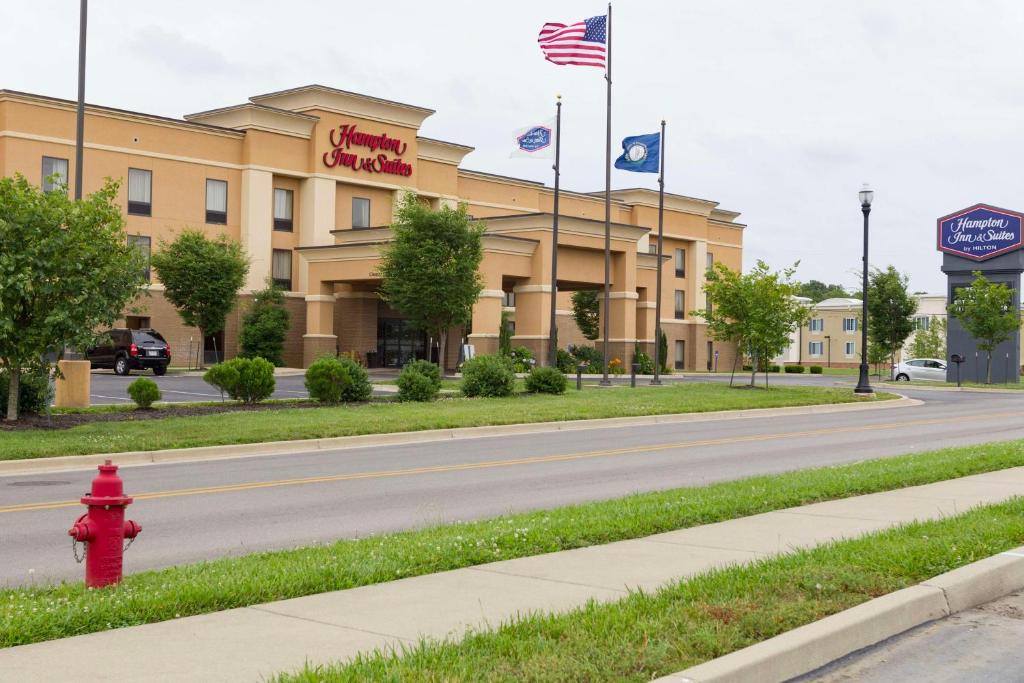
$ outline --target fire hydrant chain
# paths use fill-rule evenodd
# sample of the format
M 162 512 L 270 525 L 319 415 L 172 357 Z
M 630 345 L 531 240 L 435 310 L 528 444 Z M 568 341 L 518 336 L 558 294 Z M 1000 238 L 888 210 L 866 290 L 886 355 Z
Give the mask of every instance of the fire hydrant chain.
M 86 545 L 87 547 L 87 542 L 82 542 L 83 551 L 80 557 L 78 551 L 78 547 L 79 541 L 72 536 L 72 545 L 73 555 L 77 563 L 82 563 L 85 559 L 87 550 Z
M 136 537 L 132 536 L 134 537 L 129 538 L 127 543 L 123 546 L 122 551 L 122 553 L 126 552 L 134 542 L 136 538 Z

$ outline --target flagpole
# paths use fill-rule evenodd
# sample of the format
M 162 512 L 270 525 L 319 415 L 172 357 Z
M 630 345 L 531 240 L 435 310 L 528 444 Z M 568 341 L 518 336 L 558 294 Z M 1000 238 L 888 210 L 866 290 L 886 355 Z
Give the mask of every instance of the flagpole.
M 658 180 L 659 186 L 657 261 L 656 303 L 655 312 L 656 321 L 655 330 L 654 363 L 654 376 L 650 383 L 652 385 L 660 385 L 660 369 L 662 361 L 660 357 L 661 324 L 663 250 L 663 222 L 664 200 L 665 160 L 666 151 L 665 144 L 665 134 L 666 122 L 662 119 L 659 143 L 660 171 Z
M 606 151 L 605 174 L 606 183 L 605 202 L 604 280 L 604 291 L 603 304 L 604 308 L 603 331 L 604 349 L 602 386 L 610 385 L 609 375 L 610 347 L 609 337 L 610 333 L 610 217 L 611 211 L 610 200 L 611 152 L 611 144 L 612 134 L 611 130 L 612 56 L 612 5 L 609 1 L 607 15 L 607 46 L 606 77 L 607 89 L 606 122 Z
M 79 46 L 78 81 L 78 94 L 76 114 L 75 172 L 74 189 L 74 198 L 79 201 L 82 197 L 83 177 L 83 165 L 85 90 L 85 76 L 88 0 L 80 0 L 80 23 Z
M 558 257 L 559 207 L 560 183 L 560 151 L 561 95 L 557 95 L 556 107 L 555 154 L 554 173 L 554 188 L 551 263 L 551 300 L 549 344 L 550 367 L 557 367 L 557 351 L 558 347 L 557 330 L 557 294 L 558 290 L 557 281 Z

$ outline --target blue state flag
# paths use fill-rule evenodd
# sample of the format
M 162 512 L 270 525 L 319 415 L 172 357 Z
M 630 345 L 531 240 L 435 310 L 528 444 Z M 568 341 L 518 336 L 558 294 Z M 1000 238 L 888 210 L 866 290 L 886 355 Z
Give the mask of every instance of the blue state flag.
M 622 143 L 623 153 L 614 163 L 615 168 L 633 172 L 658 173 L 660 160 L 660 133 L 625 137 Z

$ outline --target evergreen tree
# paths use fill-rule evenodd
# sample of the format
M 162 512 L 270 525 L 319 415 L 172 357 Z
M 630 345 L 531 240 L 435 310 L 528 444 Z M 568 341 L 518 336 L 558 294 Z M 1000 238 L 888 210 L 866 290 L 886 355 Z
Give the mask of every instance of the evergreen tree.
M 261 357 L 279 367 L 284 365 L 284 344 L 289 326 L 289 314 L 284 305 L 284 294 L 281 288 L 269 280 L 266 288 L 255 293 L 253 302 L 243 317 L 240 335 L 240 357 Z

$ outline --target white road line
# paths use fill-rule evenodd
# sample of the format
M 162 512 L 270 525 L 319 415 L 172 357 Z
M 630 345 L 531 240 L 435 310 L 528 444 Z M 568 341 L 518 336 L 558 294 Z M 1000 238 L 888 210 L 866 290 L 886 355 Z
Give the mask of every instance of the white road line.
M 109 399 L 114 400 L 119 400 L 131 402 L 133 399 L 128 398 L 97 395 L 91 394 L 90 397 L 93 398 Z
M 188 391 L 180 391 L 165 389 L 160 389 L 164 393 L 169 393 L 182 394 L 192 396 L 201 396 L 217 398 L 222 398 L 218 393 L 217 395 L 211 394 Z

